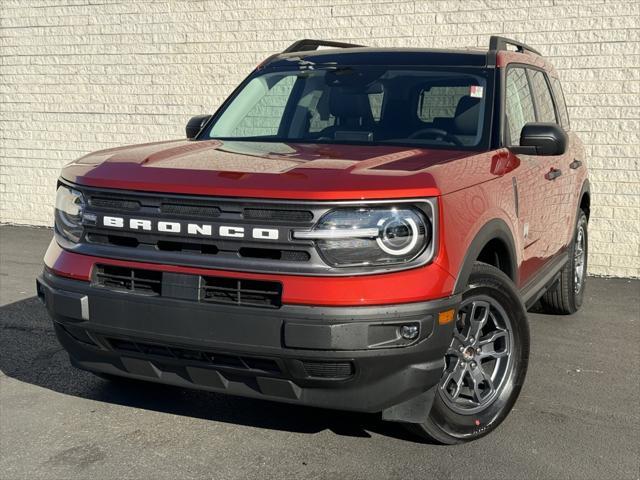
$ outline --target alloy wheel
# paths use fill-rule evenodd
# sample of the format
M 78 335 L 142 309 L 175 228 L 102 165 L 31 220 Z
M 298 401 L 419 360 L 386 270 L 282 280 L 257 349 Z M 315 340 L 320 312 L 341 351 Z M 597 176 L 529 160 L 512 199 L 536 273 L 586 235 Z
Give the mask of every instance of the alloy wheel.
M 574 290 L 576 294 L 581 291 L 584 279 L 585 258 L 586 256 L 584 228 L 581 224 L 577 232 L 574 247 Z
M 446 354 L 446 366 L 439 388 L 443 400 L 454 412 L 466 415 L 478 412 L 486 408 L 498 397 L 511 368 L 511 354 L 514 342 L 511 322 L 503 307 L 494 299 L 488 296 L 483 295 L 466 299 L 460 307 L 454 330 L 454 335 L 450 346 Z

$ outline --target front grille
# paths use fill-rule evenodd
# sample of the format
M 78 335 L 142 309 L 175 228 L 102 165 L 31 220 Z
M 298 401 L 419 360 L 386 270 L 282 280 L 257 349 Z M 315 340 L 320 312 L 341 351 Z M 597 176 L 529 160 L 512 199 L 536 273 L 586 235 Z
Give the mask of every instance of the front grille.
M 328 362 L 304 361 L 302 363 L 306 373 L 309 377 L 329 379 L 346 379 L 354 375 L 354 367 L 353 363 L 348 361 L 340 362 Z
M 73 248 L 75 253 L 97 257 L 157 264 L 231 271 L 258 272 L 298 275 L 361 275 L 409 268 L 408 263 L 377 267 L 331 267 L 316 248 L 316 242 L 295 237 L 294 230 L 312 230 L 315 223 L 330 211 L 349 205 L 368 208 L 369 202 L 279 200 L 129 191 L 73 185 L 88 199 L 83 221 L 84 235 Z M 436 224 L 434 205 L 428 200 L 417 205 Z M 416 266 L 434 252 L 431 247 L 411 264 Z
M 93 219 L 84 223 L 85 234 L 76 248 L 77 252 L 98 256 L 157 263 L 229 270 L 302 273 L 304 270 L 322 272 L 328 269 L 311 242 L 292 238 L 292 229 L 311 229 L 315 222 L 327 209 L 324 205 L 302 206 L 285 202 L 281 204 L 267 201 L 185 195 L 146 193 L 80 187 L 88 200 L 86 214 Z M 180 225 L 179 230 L 160 230 L 160 222 Z M 119 225 L 105 223 L 105 217 L 116 218 L 120 221 Z
M 231 355 L 204 350 L 187 348 L 135 340 L 131 340 L 119 338 L 106 338 L 112 349 L 120 353 L 131 354 L 139 354 L 186 361 L 196 364 L 203 364 L 214 367 L 223 367 L 251 371 L 274 373 L 280 373 L 281 369 L 276 361 L 266 358 Z
M 149 296 L 157 296 L 161 295 L 162 287 L 162 272 L 148 270 L 106 265 L 96 265 L 94 272 L 94 284 L 103 287 L 113 290 L 131 292 L 142 295 Z
M 279 308 L 281 305 L 281 299 L 282 289 L 281 284 L 274 282 L 235 279 L 216 277 L 202 277 L 200 300 L 204 302 L 272 308 Z
M 189 277 L 194 280 L 185 284 L 192 287 L 181 287 L 176 295 L 175 285 L 171 284 L 171 273 L 168 278 L 161 271 L 97 264 L 94 270 L 93 277 L 93 285 L 111 290 L 149 296 L 161 296 L 211 303 L 268 308 L 280 308 L 282 304 L 282 285 L 278 282 L 262 281 L 209 276 L 181 275 L 185 277 Z M 185 292 L 185 288 L 191 289 Z

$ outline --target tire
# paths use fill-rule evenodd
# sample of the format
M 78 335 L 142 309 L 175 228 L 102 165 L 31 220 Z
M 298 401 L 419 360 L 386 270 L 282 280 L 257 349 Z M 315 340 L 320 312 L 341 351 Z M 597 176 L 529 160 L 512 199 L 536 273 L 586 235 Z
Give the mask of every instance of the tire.
M 512 408 L 520 392 L 527 371 L 530 343 L 529 329 L 525 308 L 514 284 L 501 270 L 487 264 L 476 262 L 471 273 L 468 289 L 464 292 L 454 329 L 452 343 L 446 355 L 446 364 L 441 381 L 436 387 L 435 398 L 427 422 L 420 424 L 407 424 L 408 428 L 417 435 L 444 444 L 458 444 L 478 439 L 493 431 L 506 417 Z
M 579 310 L 583 302 L 587 273 L 588 244 L 587 219 L 585 212 L 580 209 L 573 237 L 569 250 L 569 260 L 561 271 L 559 280 L 543 296 L 540 302 L 544 312 L 550 314 L 565 315 L 572 314 Z

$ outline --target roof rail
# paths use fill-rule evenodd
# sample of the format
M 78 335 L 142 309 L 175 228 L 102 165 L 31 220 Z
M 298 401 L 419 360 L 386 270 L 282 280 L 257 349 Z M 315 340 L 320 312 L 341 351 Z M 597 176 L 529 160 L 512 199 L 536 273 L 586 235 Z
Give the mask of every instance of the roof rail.
M 489 50 L 492 51 L 508 50 L 507 46 L 511 45 L 516 47 L 516 51 L 521 53 L 528 52 L 541 56 L 543 55 L 538 51 L 522 42 L 504 37 L 498 36 L 491 36 L 490 41 Z
M 287 53 L 305 51 L 311 51 L 316 50 L 320 47 L 352 48 L 362 47 L 362 45 L 331 41 L 320 40 L 310 39 L 304 39 L 297 41 L 292 44 L 281 53 Z

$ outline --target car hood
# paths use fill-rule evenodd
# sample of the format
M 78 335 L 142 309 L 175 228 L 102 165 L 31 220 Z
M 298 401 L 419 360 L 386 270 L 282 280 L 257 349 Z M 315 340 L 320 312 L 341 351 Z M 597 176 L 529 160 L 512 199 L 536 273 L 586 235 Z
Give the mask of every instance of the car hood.
M 307 200 L 342 200 L 423 197 L 440 195 L 491 179 L 497 174 L 492 167 L 491 154 L 464 151 L 388 146 L 372 146 L 223 141 L 214 140 L 200 141 L 179 140 L 120 147 L 91 153 L 66 166 L 61 177 L 71 182 L 87 186 L 157 192 L 253 198 L 281 198 Z

